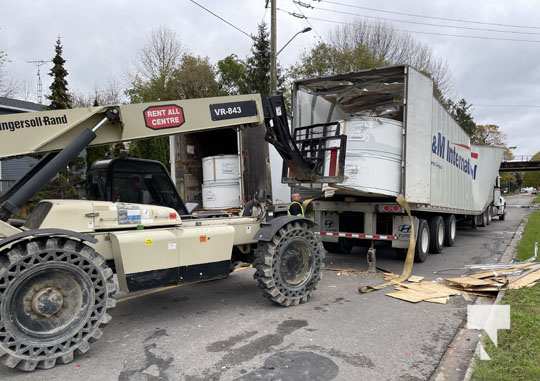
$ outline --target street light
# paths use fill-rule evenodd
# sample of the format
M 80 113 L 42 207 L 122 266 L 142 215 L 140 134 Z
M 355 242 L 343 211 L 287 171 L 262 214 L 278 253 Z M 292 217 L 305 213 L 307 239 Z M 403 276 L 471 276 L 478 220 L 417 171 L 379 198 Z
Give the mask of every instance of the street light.
M 300 31 L 293 35 L 281 49 L 277 52 L 276 57 L 292 42 L 294 38 L 300 34 L 309 32 L 313 29 L 310 27 L 306 27 L 306 28 Z
M 291 43 L 294 38 L 300 34 L 308 32 L 312 30 L 312 27 L 307 27 L 293 35 L 281 49 L 276 53 L 275 42 L 275 33 L 272 33 L 271 59 L 270 68 L 270 91 L 271 95 L 276 89 L 277 85 L 277 56 Z M 271 31 L 275 32 L 275 27 L 273 27 Z M 272 4 L 276 4 L 273 1 Z

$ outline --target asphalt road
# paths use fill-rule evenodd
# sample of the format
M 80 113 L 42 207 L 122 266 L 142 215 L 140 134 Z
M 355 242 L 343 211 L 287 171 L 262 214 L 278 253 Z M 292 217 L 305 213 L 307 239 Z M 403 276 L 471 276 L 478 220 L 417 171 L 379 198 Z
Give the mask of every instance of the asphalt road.
M 359 285 L 381 282 L 382 276 L 326 270 L 318 291 L 310 303 L 290 308 L 276 307 L 262 297 L 252 278 L 252 269 L 233 273 L 229 279 L 173 289 L 124 301 L 112 313 L 113 319 L 101 338 L 84 357 L 79 357 L 71 364 L 29 374 L 0 368 L 0 380 L 119 380 L 123 381 L 164 380 L 389 380 L 426 380 L 430 377 L 465 316 L 467 302 L 456 296 L 446 305 L 424 303 L 412 304 L 385 296 L 384 291 L 361 295 L 356 291 Z M 509 208 L 506 221 L 494 221 L 488 228 L 459 229 L 455 246 L 429 258 L 425 264 L 415 264 L 414 274 L 435 278 L 434 270 L 462 267 L 466 264 L 493 262 L 505 250 L 521 220 L 531 210 L 524 208 Z M 329 254 L 327 267 L 365 270 L 366 258 L 359 250 L 350 255 Z M 389 252 L 379 252 L 377 266 L 400 273 L 402 264 Z M 515 196 L 508 199 L 509 204 L 527 205 L 531 200 L 531 196 Z M 461 274 L 459 270 L 446 274 Z

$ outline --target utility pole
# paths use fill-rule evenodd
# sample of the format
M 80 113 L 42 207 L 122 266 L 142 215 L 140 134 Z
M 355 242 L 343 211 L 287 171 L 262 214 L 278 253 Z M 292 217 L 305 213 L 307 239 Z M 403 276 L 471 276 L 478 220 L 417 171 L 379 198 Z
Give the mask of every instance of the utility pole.
M 27 63 L 35 64 L 37 68 L 37 82 L 36 93 L 37 103 L 42 104 L 43 99 L 42 82 L 41 71 L 40 67 L 44 65 L 52 61 L 50 60 L 30 60 L 32 61 L 27 61 Z
M 270 96 L 276 91 L 277 85 L 277 27 L 276 29 L 277 22 L 276 18 L 277 8 L 276 4 L 277 0 L 270 0 L 271 2 L 271 52 L 270 75 Z

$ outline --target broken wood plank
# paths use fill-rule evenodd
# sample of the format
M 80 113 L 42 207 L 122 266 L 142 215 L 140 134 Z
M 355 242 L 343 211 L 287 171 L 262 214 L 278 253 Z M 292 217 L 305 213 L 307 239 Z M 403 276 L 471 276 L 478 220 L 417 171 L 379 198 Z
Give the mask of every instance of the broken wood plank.
M 413 275 L 411 276 L 407 279 L 407 281 L 415 283 L 422 282 L 420 281 L 424 280 L 424 277 L 420 276 Z
M 509 285 L 508 286 L 509 289 L 518 289 L 526 286 L 539 280 L 540 280 L 540 270 L 534 270 L 536 271 L 529 272 L 526 274 L 514 280 L 510 281 Z
M 462 287 L 475 286 L 488 286 L 492 285 L 497 282 L 495 282 L 490 280 L 480 279 L 475 278 L 467 276 L 462 276 L 464 277 L 449 278 L 445 278 L 445 280 L 454 284 L 456 284 Z
M 422 282 L 418 283 L 401 283 L 400 286 L 413 290 L 426 293 L 436 293 L 450 296 L 455 295 L 459 295 L 460 291 L 439 283 L 433 282 Z
M 386 295 L 394 298 L 404 300 L 413 303 L 417 303 L 424 300 L 426 298 L 422 296 L 408 291 L 394 291 L 396 292 L 387 293 Z
M 448 300 L 449 302 L 449 298 L 448 296 L 446 297 L 436 298 L 426 299 L 425 301 L 427 302 L 441 304 L 447 304 Z

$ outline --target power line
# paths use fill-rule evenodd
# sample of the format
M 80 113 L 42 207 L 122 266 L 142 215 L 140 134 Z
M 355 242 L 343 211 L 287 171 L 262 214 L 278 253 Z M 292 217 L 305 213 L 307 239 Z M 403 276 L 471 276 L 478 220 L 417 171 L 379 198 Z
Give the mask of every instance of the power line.
M 222 17 L 218 15 L 209 9 L 197 2 L 193 0 L 188 0 L 192 3 L 196 5 L 214 16 L 227 24 L 235 29 L 248 37 L 252 40 L 254 38 L 250 34 L 236 26 Z
M 513 104 L 515 105 L 505 104 L 473 104 L 472 107 L 492 107 L 511 108 L 540 108 L 540 105 L 519 105 Z
M 465 38 L 487 40 L 504 41 L 521 42 L 536 43 L 540 43 L 540 40 L 528 40 L 522 39 L 502 38 L 496 37 L 478 36 L 468 35 L 452 34 L 433 32 L 426 32 L 422 31 L 410 30 L 395 28 L 396 32 L 397 31 L 408 33 L 419 34 L 433 35 L 446 37 L 450 37 Z M 332 20 L 323 18 L 315 17 L 308 17 L 312 20 L 345 25 L 357 25 L 355 23 L 336 20 Z M 279 9 L 279 10 L 288 14 L 294 17 L 299 17 L 294 12 L 286 11 L 288 10 Z
M 299 5 L 296 1 L 293 1 L 293 2 L 297 9 L 300 14 L 301 15 L 302 15 L 305 22 L 308 26 L 312 28 L 313 32 L 316 34 L 319 39 L 319 43 L 320 42 L 323 40 L 321 35 L 319 34 L 305 15 L 302 11 Z M 301 3 L 299 4 L 304 4 L 302 3 Z
M 447 21 L 450 21 L 483 25 L 499 26 L 512 28 L 535 29 L 540 29 L 540 26 L 532 26 L 518 25 L 498 23 L 486 22 L 475 20 L 471 20 L 456 18 L 452 18 L 432 16 L 423 15 L 403 12 L 396 11 L 392 11 L 376 8 L 367 7 L 343 3 L 341 2 L 326 0 L 311 0 L 314 1 L 325 2 L 331 4 L 360 9 L 383 13 L 394 14 L 406 16 Z
M 448 28 L 469 30 L 489 32 L 506 33 L 528 35 L 540 35 L 540 32 L 509 31 L 505 30 L 486 28 L 480 28 L 464 26 L 452 25 L 439 24 L 416 21 L 406 20 L 400 19 L 366 15 L 352 12 L 338 10 L 304 4 L 303 6 L 307 6 L 316 10 L 346 15 L 349 15 L 367 18 L 393 22 L 403 23 L 436 27 L 443 28 Z M 298 4 L 303 4 L 298 1 L 292 0 L 294 4 L 298 7 Z

